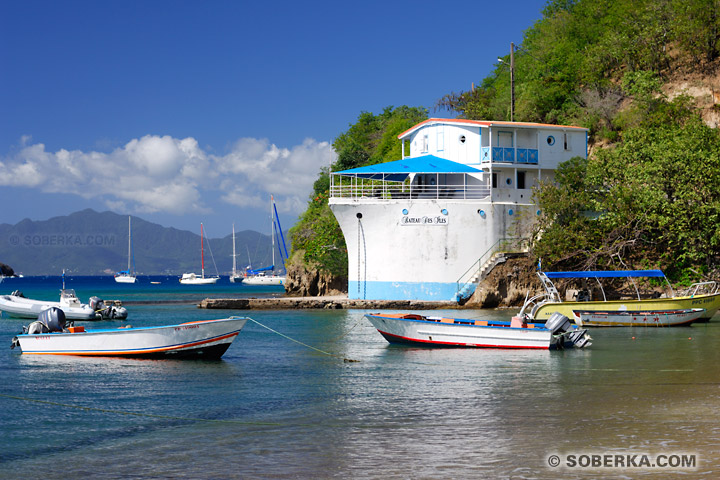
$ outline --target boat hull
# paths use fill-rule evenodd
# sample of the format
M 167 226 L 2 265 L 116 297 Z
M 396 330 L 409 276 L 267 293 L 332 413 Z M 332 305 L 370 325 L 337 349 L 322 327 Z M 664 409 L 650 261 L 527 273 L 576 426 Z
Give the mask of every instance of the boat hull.
M 216 359 L 221 357 L 247 322 L 247 317 L 232 317 L 226 319 L 203 321 L 156 327 L 128 328 L 90 330 L 75 333 L 57 332 L 31 335 L 27 334 L 18 335 L 17 339 L 23 354 L 42 355 L 101 356 L 112 356 L 142 358 L 193 358 Z
M 133 276 L 127 276 L 125 275 L 121 276 L 119 275 L 114 277 L 116 283 L 120 283 L 127 284 L 135 283 L 137 282 L 137 278 Z
M 243 283 L 246 285 L 285 285 L 286 276 L 271 275 L 273 276 L 249 276 L 243 279 Z
M 67 305 L 61 302 L 37 300 L 11 295 L 2 295 L 0 298 L 0 311 L 4 312 L 13 317 L 22 318 L 37 318 L 41 312 L 52 307 L 60 308 L 68 320 L 83 320 L 87 321 L 99 319 L 99 315 L 88 305 L 82 304 L 75 306 Z
M 704 309 L 691 309 L 686 310 L 647 311 L 619 312 L 595 311 L 574 311 L 575 323 L 584 327 L 597 326 L 603 326 L 607 327 L 618 326 L 685 326 L 691 324 L 705 314 Z
M 207 285 L 216 284 L 219 279 L 218 277 L 188 277 L 186 278 L 182 278 L 178 281 L 182 284 L 187 285 Z
M 700 309 L 706 310 L 696 321 L 709 320 L 717 311 L 720 306 L 720 293 L 680 297 L 636 300 L 619 300 L 575 302 L 549 302 L 539 305 L 531 314 L 534 321 L 545 322 L 555 311 L 573 319 L 573 311 L 630 312 L 639 312 Z
M 530 328 L 510 327 L 510 322 L 494 322 L 473 320 L 425 317 L 419 315 L 395 314 L 369 314 L 365 316 L 389 343 L 411 344 L 420 346 L 449 347 L 501 348 L 512 349 L 547 349 L 556 347 L 557 338 L 547 329 L 534 325 Z
M 348 299 L 457 301 L 460 279 L 464 277 L 475 261 L 497 246 L 499 241 L 508 237 L 511 226 L 521 219 L 531 219 L 536 209 L 530 205 L 508 204 L 501 202 L 492 202 L 488 196 L 486 200 L 440 199 L 436 200 L 418 199 L 360 199 L 332 198 L 329 205 L 343 232 L 348 252 Z M 427 219 L 429 223 L 407 223 L 407 217 Z

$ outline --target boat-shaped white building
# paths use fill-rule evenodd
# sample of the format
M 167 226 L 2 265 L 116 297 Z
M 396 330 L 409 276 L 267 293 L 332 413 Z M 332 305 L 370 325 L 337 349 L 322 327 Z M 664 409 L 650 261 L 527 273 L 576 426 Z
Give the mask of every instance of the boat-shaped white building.
M 331 173 L 330 206 L 342 229 L 348 250 L 348 296 L 352 299 L 399 300 L 461 300 L 473 294 L 475 282 L 495 252 L 507 248 L 507 242 L 516 247 L 529 235 L 531 225 L 539 212 L 532 198 L 532 189 L 542 180 L 552 180 L 558 164 L 577 156 L 587 158 L 587 128 L 531 123 L 450 119 L 428 119 L 397 136 L 403 144 L 401 160 Z

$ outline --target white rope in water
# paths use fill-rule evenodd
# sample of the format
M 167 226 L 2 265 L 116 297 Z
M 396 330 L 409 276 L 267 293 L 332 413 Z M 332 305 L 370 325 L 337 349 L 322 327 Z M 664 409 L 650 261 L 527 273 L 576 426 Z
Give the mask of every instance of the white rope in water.
M 346 362 L 359 362 L 359 360 L 355 360 L 346 358 L 340 355 L 335 354 L 325 351 L 304 343 L 298 340 L 294 339 L 271 328 L 253 319 L 248 317 L 248 319 L 259 326 L 268 330 L 284 338 L 301 345 L 323 354 L 334 357 L 338 358 L 342 358 Z

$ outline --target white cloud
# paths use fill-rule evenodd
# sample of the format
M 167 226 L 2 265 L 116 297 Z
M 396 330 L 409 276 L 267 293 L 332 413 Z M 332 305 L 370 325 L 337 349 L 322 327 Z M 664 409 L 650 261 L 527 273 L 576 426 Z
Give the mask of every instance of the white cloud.
M 280 148 L 265 139 L 243 138 L 237 141 L 226 155 L 212 155 L 202 150 L 194 138 L 177 139 L 169 136 L 146 135 L 108 153 L 62 149 L 54 153 L 46 151 L 43 143 L 29 144 L 31 136 L 23 136 L 19 152 L 8 158 L 0 158 L 0 185 L 34 188 L 45 193 L 72 193 L 88 199 L 96 199 L 111 208 L 125 211 L 180 214 L 209 212 L 213 210 L 213 202 L 220 201 L 233 206 L 257 208 L 267 208 L 270 194 L 274 194 L 279 211 L 296 215 L 303 212 L 320 168 L 329 164 L 334 155 L 329 143 L 307 139 L 300 145 L 289 148 Z

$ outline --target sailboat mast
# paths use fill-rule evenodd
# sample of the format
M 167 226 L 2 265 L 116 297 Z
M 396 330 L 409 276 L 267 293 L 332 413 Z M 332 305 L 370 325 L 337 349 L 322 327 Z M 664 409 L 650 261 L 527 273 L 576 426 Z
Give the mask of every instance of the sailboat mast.
M 201 273 L 203 279 L 204 277 L 204 257 L 203 238 L 203 225 L 201 222 Z
M 128 227 L 129 231 L 128 238 L 128 274 L 130 274 L 131 262 L 131 216 L 129 216 L 128 219 Z
M 233 270 L 232 272 L 234 276 L 236 273 L 236 254 L 235 243 L 235 239 L 234 222 L 233 224 L 232 230 L 233 246 Z
M 275 259 L 274 252 L 275 242 L 274 219 L 274 211 L 273 207 L 274 203 L 274 198 L 271 194 L 271 214 L 270 218 L 271 220 L 271 243 L 273 272 L 274 274 L 275 268 Z

